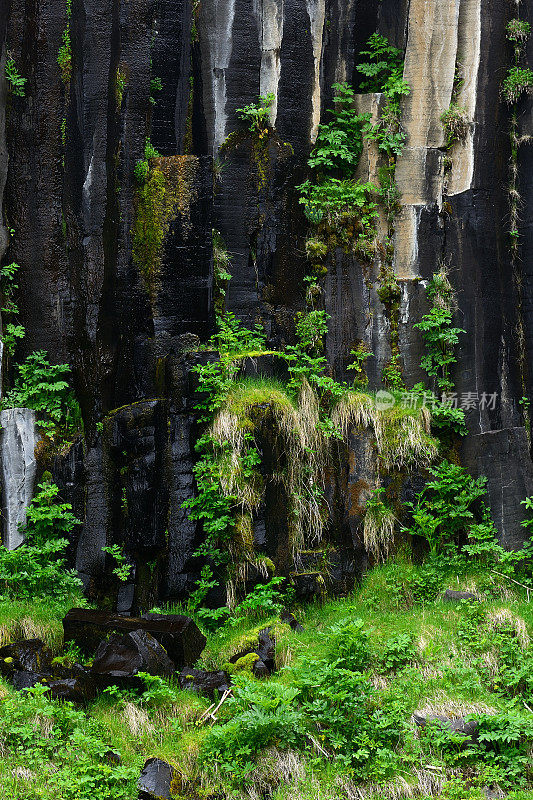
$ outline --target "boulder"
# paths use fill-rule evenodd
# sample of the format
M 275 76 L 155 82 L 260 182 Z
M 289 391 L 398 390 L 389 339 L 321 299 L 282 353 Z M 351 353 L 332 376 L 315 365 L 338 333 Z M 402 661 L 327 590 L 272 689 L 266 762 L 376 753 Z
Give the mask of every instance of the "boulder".
M 76 704 L 84 704 L 94 699 L 97 693 L 97 689 L 95 681 L 89 674 L 73 676 L 68 678 L 53 679 L 46 681 L 51 698 L 64 700 L 72 702 Z
M 271 672 L 269 668 L 268 668 L 263 660 L 259 658 L 254 662 L 252 670 L 254 676 L 258 678 L 266 678 L 270 676 Z
M 38 684 L 47 682 L 47 676 L 42 673 L 38 673 L 28 670 L 17 670 L 10 676 L 10 680 L 14 688 L 18 691 L 25 689 L 31 688 Z
M 231 681 L 228 673 L 222 670 L 218 671 L 209 671 L 185 668 L 179 676 L 179 682 L 180 688 L 189 690 L 204 694 L 212 695 L 216 691 L 223 692 L 229 688 Z
M 261 630 L 258 636 L 258 643 L 255 647 L 250 647 L 237 653 L 230 657 L 229 662 L 235 664 L 247 656 L 253 654 L 258 656 L 252 667 L 253 674 L 257 677 L 267 677 L 276 669 L 275 660 L 275 641 L 270 635 L 270 628 L 266 628 Z
M 0 650 L 0 673 L 5 677 L 11 678 L 16 671 L 43 672 L 51 669 L 52 654 L 41 639 L 33 639 L 23 640 L 1 647 Z
M 150 758 L 145 763 L 138 782 L 138 787 L 139 791 L 138 800 L 172 800 L 173 796 L 173 789 L 172 785 L 176 775 L 176 772 L 172 766 L 163 760 L 156 758 Z
M 147 614 L 142 617 L 131 617 L 109 612 L 75 608 L 70 610 L 63 621 L 65 643 L 72 640 L 85 654 L 92 655 L 102 640 L 112 633 L 124 635 L 129 632 L 144 630 L 157 640 L 167 652 L 169 657 L 179 669 L 195 663 L 205 646 L 206 638 L 192 619 L 188 616 L 178 615 Z
M 78 672 L 73 671 L 66 677 L 57 678 L 49 674 L 39 673 L 27 670 L 19 670 L 14 673 L 11 679 L 13 687 L 17 690 L 21 690 L 31 688 L 39 684 L 45 685 L 48 689 L 48 693 L 51 698 L 64 700 L 79 704 L 84 704 L 94 699 L 97 692 L 96 684 L 93 678 L 85 671 L 80 668 Z
M 425 715 L 419 712 L 414 712 L 413 719 L 416 725 L 424 729 L 428 723 L 434 722 L 438 722 L 451 732 L 461 734 L 465 736 L 465 740 L 476 741 L 479 724 L 476 720 L 466 720 L 462 717 L 456 717 L 450 718 L 443 715 Z
M 447 589 L 442 596 L 444 601 L 455 602 L 459 602 L 463 600 L 472 601 L 479 601 L 479 599 L 474 593 L 458 591 Z
M 301 632 L 304 630 L 302 625 L 298 622 L 294 615 L 285 608 L 281 613 L 280 618 L 282 622 L 289 625 L 294 632 Z
M 127 685 L 140 671 L 164 677 L 170 677 L 175 670 L 175 665 L 168 656 L 165 650 L 153 636 L 145 630 L 139 629 L 123 635 L 114 634 L 107 640 L 102 641 L 96 652 L 94 661 L 91 668 L 91 673 L 101 685 L 115 684 L 120 685 Z M 133 681 L 136 686 L 138 681 Z

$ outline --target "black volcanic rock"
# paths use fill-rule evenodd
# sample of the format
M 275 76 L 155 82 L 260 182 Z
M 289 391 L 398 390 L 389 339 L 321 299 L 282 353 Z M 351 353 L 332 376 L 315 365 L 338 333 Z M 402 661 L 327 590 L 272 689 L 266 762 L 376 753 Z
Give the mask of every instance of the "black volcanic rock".
M 175 795 L 172 784 L 176 774 L 175 770 L 169 763 L 157 758 L 150 758 L 145 763 L 138 784 L 139 791 L 138 800 L 171 800 Z
M 201 632 L 195 622 L 189 617 L 180 615 L 168 615 L 148 614 L 141 618 L 123 616 L 102 611 L 95 611 L 84 609 L 71 609 L 63 620 L 65 642 L 72 641 L 86 654 L 93 655 L 101 640 L 111 633 L 123 634 L 139 630 L 145 630 L 160 643 L 178 669 L 195 663 L 205 646 L 206 638 Z
M 91 667 L 91 674 L 101 683 L 105 685 L 117 682 L 121 684 L 136 677 L 139 672 L 143 672 L 163 677 L 170 677 L 175 670 L 175 665 L 169 658 L 165 650 L 151 634 L 144 630 L 136 630 L 123 635 L 117 634 L 113 635 L 107 640 L 102 641 L 95 654 L 95 658 Z
M 212 671 L 200 670 L 192 668 L 185 668 L 178 677 L 180 688 L 185 689 L 203 694 L 211 695 L 216 691 L 223 692 L 229 688 L 231 681 L 228 673 L 222 670 L 216 671 Z
M 6 645 L 0 648 L 0 673 L 7 677 L 11 677 L 15 672 L 24 671 L 35 673 L 45 672 L 51 669 L 52 653 L 40 639 L 29 639 Z
M 459 591 L 448 589 L 443 593 L 443 599 L 450 602 L 471 601 L 479 601 L 479 599 L 474 593 L 468 592 Z

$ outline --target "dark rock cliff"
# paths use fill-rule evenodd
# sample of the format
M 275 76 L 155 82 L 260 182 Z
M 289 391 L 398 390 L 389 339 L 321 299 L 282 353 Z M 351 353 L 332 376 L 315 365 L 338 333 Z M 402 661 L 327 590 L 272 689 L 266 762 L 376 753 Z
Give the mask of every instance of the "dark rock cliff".
M 463 445 L 463 460 L 474 473 L 488 475 L 490 499 L 502 540 L 511 546 L 520 541 L 520 499 L 533 492 L 533 469 L 521 398 L 530 396 L 533 352 L 533 307 L 530 143 L 520 146 L 518 169 L 522 198 L 520 255 L 513 260 L 508 241 L 509 113 L 499 89 L 512 54 L 504 32 L 511 10 L 496 0 L 111 0 L 72 0 L 70 22 L 65 0 L 17 2 L 0 2 L 0 199 L 0 257 L 19 263 L 21 321 L 27 331 L 16 355 L 46 349 L 52 361 L 70 363 L 84 422 L 84 442 L 54 461 L 54 476 L 84 522 L 73 550 L 77 567 L 89 591 L 104 591 L 105 544 L 120 543 L 135 569 L 133 585 L 115 588 L 118 609 L 146 608 L 158 599 L 185 597 L 199 571 L 193 553 L 201 535 L 180 504 L 193 494 L 194 394 L 190 370 L 198 358 L 193 345 L 208 338 L 214 327 L 212 228 L 219 231 L 233 260 L 225 306 L 248 324 L 263 322 L 271 345 L 280 348 L 293 340 L 295 311 L 304 308 L 305 242 L 307 226 L 294 188 L 306 175 L 306 163 L 321 118 L 333 100 L 332 83 L 347 80 L 358 88 L 358 53 L 376 29 L 405 52 L 405 78 L 412 88 L 402 113 L 408 141 L 395 169 L 402 207 L 396 224 L 394 266 L 400 284 L 399 343 L 407 386 L 421 379 L 421 337 L 413 327 L 426 308 L 424 282 L 446 261 L 458 297 L 457 323 L 463 329 L 455 376 L 459 396 L 476 398 L 466 416 L 470 432 Z M 377 272 L 340 248 L 329 256 L 324 305 L 331 318 L 325 349 L 333 377 L 346 380 L 350 349 L 363 340 L 376 356 L 368 362 L 371 387 L 379 388 L 381 370 L 390 357 L 390 322 L 376 291 Z M 351 440 L 332 492 L 331 581 L 340 590 L 366 565 L 360 537 L 358 491 L 366 480 L 365 441 Z M 160 153 L 155 165 L 167 191 L 161 226 L 162 245 L 155 269 L 136 253 L 135 230 L 145 212 L 134 175 L 136 161 L 143 159 L 146 136 Z M 276 133 L 263 166 L 245 136 L 228 152 L 221 171 L 218 151 L 228 134 L 242 126 L 235 110 L 269 92 L 275 94 L 271 121 Z M 450 173 L 440 116 L 449 106 L 458 62 L 466 74 L 459 95 L 471 122 L 466 140 L 454 152 Z M 278 494 L 259 515 L 255 535 L 274 556 L 283 531 Z M 8 51 L 27 80 L 25 98 L 8 94 L 3 65 Z M 63 81 L 57 58 L 66 24 L 70 24 L 72 59 L 70 79 Z M 532 133 L 531 100 L 519 104 L 521 133 Z M 313 564 L 301 568 L 303 591 L 316 591 Z M 152 103 L 153 78 L 161 80 Z M 493 403 L 479 403 L 482 397 L 496 394 Z M 525 19 L 532 4 L 522 3 Z

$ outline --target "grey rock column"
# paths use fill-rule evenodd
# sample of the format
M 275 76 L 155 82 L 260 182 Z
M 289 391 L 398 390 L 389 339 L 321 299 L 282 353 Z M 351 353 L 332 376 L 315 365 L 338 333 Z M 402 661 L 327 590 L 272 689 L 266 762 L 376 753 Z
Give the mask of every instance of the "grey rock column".
M 36 434 L 35 411 L 24 408 L 6 409 L 0 413 L 0 423 L 2 427 L 0 435 L 0 452 L 2 491 L 3 543 L 11 551 L 23 543 L 24 537 L 18 528 L 26 522 L 26 510 L 32 498 L 36 473 L 35 448 L 39 438 Z

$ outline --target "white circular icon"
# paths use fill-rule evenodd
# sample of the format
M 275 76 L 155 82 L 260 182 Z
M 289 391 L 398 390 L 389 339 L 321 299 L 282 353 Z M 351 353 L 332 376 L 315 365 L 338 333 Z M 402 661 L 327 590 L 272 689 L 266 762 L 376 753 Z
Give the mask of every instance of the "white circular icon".
M 394 395 L 389 392 L 385 390 L 380 390 L 376 393 L 375 404 L 377 409 L 381 411 L 387 410 L 393 407 L 396 401 Z

